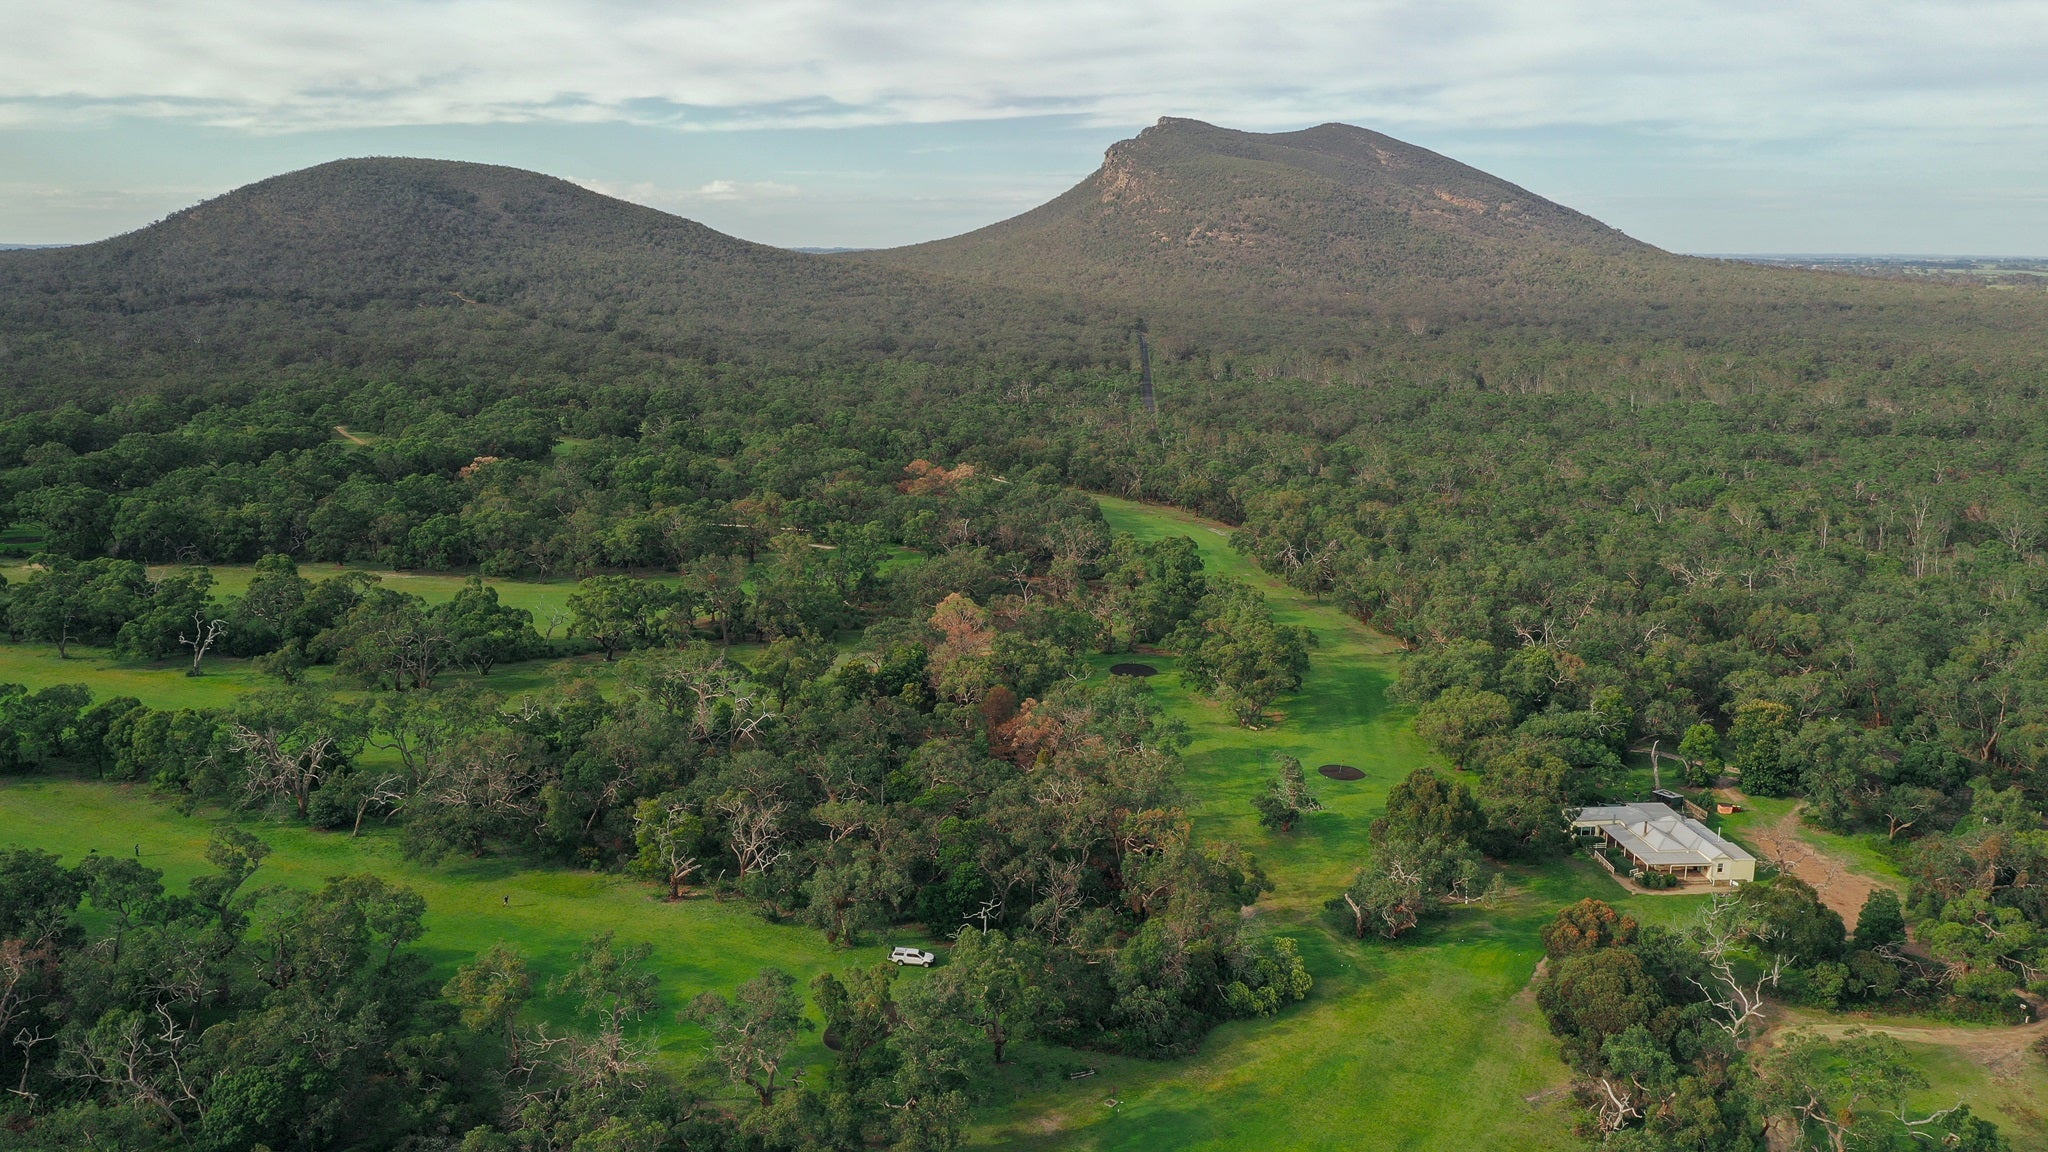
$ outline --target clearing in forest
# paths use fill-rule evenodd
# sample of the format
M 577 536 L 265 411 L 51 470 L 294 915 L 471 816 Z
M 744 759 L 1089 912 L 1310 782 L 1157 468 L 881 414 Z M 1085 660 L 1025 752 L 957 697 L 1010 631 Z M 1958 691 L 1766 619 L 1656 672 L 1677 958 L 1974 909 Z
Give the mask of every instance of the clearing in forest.
M 1802 800 L 1768 823 L 1759 822 L 1743 830 L 1742 837 L 1759 856 L 1783 873 L 1791 874 L 1811 885 L 1822 902 L 1841 916 L 1846 927 L 1854 932 L 1862 906 L 1879 886 L 1897 889 L 1897 885 L 1886 883 L 1862 870 L 1853 861 L 1814 841 L 1801 827 L 1805 805 Z M 1743 797 L 1736 802 L 1751 806 L 1755 802 Z
M 1001 1088 L 1010 1101 L 984 1112 L 973 1139 L 982 1146 L 1099 1149 L 1517 1148 L 1531 1151 L 1579 1147 L 1560 1092 L 1567 1073 L 1534 1002 L 1519 997 L 1542 953 L 1537 933 L 1560 906 L 1590 895 L 1625 903 L 1590 865 L 1569 861 L 1510 875 L 1514 895 L 1495 908 L 1464 910 L 1396 945 L 1355 941 L 1326 920 L 1322 903 L 1343 887 L 1364 856 L 1369 826 L 1394 781 L 1435 758 L 1384 694 L 1398 667 L 1399 647 L 1332 605 L 1320 603 L 1259 572 L 1227 545 L 1227 527 L 1170 509 L 1102 497 L 1100 503 L 1113 528 L 1145 538 L 1185 535 L 1197 541 L 1209 572 L 1244 580 L 1265 594 L 1282 623 L 1308 626 L 1319 639 L 1303 691 L 1276 703 L 1279 722 L 1256 732 L 1237 727 L 1224 709 L 1182 687 L 1172 655 L 1145 655 L 1159 673 L 1146 681 L 1169 715 L 1188 724 L 1194 739 L 1186 753 L 1190 807 L 1204 836 L 1232 839 L 1254 853 L 1277 887 L 1252 910 L 1254 924 L 1295 939 L 1317 983 L 1308 1000 L 1273 1019 L 1234 1022 L 1218 1029 L 1191 1059 L 1151 1062 L 1086 1057 L 1098 1075 L 1069 1083 L 1054 1070 L 1072 1056 L 1026 1045 Z M 1249 800 L 1271 777 L 1279 754 L 1293 755 L 1309 768 L 1335 763 L 1358 769 L 1358 779 L 1309 778 L 1326 810 L 1310 814 L 1291 836 L 1261 828 Z

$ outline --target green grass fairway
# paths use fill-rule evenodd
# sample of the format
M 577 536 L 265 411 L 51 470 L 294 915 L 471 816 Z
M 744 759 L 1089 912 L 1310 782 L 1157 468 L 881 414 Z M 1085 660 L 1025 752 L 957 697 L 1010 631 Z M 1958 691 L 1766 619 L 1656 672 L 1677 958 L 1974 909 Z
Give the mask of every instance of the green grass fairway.
M 147 662 L 118 657 L 108 650 L 73 644 L 69 647 L 70 659 L 60 659 L 54 645 L 0 643 L 0 683 L 15 683 L 34 690 L 60 684 L 83 684 L 97 700 L 129 695 L 154 708 L 224 707 L 243 693 L 277 683 L 255 671 L 246 660 L 207 657 L 203 676 L 185 676 L 186 661 Z
M 277 686 L 277 682 L 255 671 L 246 660 L 208 656 L 202 677 L 187 677 L 183 659 L 152 663 L 121 657 L 106 649 L 71 644 L 69 660 L 59 659 L 54 645 L 0 643 L 0 683 L 16 683 L 34 689 L 65 683 L 83 684 L 99 699 L 129 695 L 154 708 L 226 707 L 244 692 Z M 566 577 L 550 579 L 489 579 L 504 604 L 532 611 L 536 629 L 558 641 L 567 637 L 567 600 L 578 580 Z M 513 696 L 544 690 L 562 675 L 584 675 L 607 683 L 611 668 L 599 655 L 584 655 L 498 666 L 485 683 L 494 690 Z M 307 564 L 300 572 L 315 581 L 352 569 L 377 572 L 383 585 L 437 603 L 451 599 L 470 577 L 460 574 L 381 571 L 357 565 Z M 248 565 L 212 566 L 218 596 L 241 595 L 246 589 L 254 569 Z M 0 566 L 0 576 L 16 583 L 32 576 L 26 565 Z M 919 554 L 897 549 L 885 564 L 888 569 L 920 561 Z M 333 669 L 318 665 L 306 674 L 312 683 L 326 682 Z M 760 646 L 736 643 L 732 648 L 743 660 Z M 474 675 L 458 668 L 446 674 L 446 682 Z M 655 575 L 646 578 L 669 581 L 673 575 Z M 843 645 L 853 642 L 850 634 L 841 638 Z
M 1238 728 L 1221 708 L 1182 688 L 1171 656 L 1103 657 L 1098 666 L 1135 658 L 1161 670 L 1149 683 L 1169 714 L 1191 726 L 1187 780 L 1202 833 L 1232 839 L 1255 852 L 1278 888 L 1256 908 L 1257 926 L 1296 939 L 1317 982 L 1308 1002 L 1275 1018 L 1221 1027 L 1189 1061 L 1149 1063 L 1025 1049 L 973 1134 L 980 1146 L 1095 1149 L 1562 1149 L 1579 1147 L 1560 1090 L 1568 1074 L 1526 988 L 1542 952 L 1537 933 L 1560 906 L 1590 895 L 1624 905 L 1647 921 L 1682 922 L 1698 908 L 1696 899 L 1630 897 L 1592 865 L 1572 860 L 1511 874 L 1512 897 L 1497 908 L 1466 910 L 1398 945 L 1358 943 L 1325 922 L 1321 904 L 1349 881 L 1389 787 L 1412 768 L 1436 760 L 1384 695 L 1398 668 L 1399 647 L 1332 606 L 1315 602 L 1258 571 L 1229 547 L 1222 527 L 1175 510 L 1100 497 L 1111 527 L 1145 538 L 1185 534 L 1198 542 L 1209 571 L 1245 580 L 1265 593 L 1282 622 L 1310 627 L 1320 640 L 1303 693 L 1279 702 L 1280 722 L 1259 732 Z M 1261 829 L 1248 803 L 1284 752 L 1308 766 L 1344 762 L 1366 772 L 1358 782 L 1309 778 L 1326 807 L 1288 837 Z M 1068 1082 L 1061 1071 L 1079 1060 L 1098 1075 Z
M 1238 727 L 1223 708 L 1181 686 L 1171 658 L 1138 656 L 1163 672 L 1149 681 L 1171 715 L 1188 723 L 1195 738 L 1186 753 L 1193 813 L 1204 834 L 1234 841 L 1254 851 L 1281 888 L 1267 900 L 1295 911 L 1317 906 L 1348 881 L 1366 844 L 1369 824 L 1382 810 L 1389 787 L 1419 764 L 1439 761 L 1415 735 L 1406 712 L 1388 705 L 1384 694 L 1395 678 L 1398 644 L 1366 628 L 1336 607 L 1311 601 L 1258 570 L 1230 547 L 1220 527 L 1177 511 L 1103 498 L 1099 501 L 1112 527 L 1146 539 L 1185 534 L 1196 541 L 1208 571 L 1245 581 L 1265 593 L 1282 623 L 1306 626 L 1318 637 L 1304 691 L 1275 705 L 1282 721 L 1257 732 Z M 1277 756 L 1286 754 L 1301 760 L 1326 811 L 1309 815 L 1303 827 L 1290 836 L 1273 836 L 1261 828 L 1248 801 L 1272 776 Z M 1314 774 L 1325 763 L 1349 764 L 1366 772 L 1363 779 L 1343 783 Z
M 1219 1029 L 1189 1061 L 1157 1064 L 1089 1059 L 1098 1076 L 1017 1092 L 1013 1105 L 977 1130 L 977 1144 L 1008 1147 L 1106 1149 L 1567 1149 L 1579 1147 L 1561 1091 L 1567 1073 L 1526 989 L 1541 950 L 1535 935 L 1559 905 L 1590 895 L 1605 898 L 1611 885 L 1585 865 L 1562 864 L 1513 876 L 1514 895 L 1498 909 L 1461 915 L 1400 945 L 1358 944 L 1302 916 L 1274 913 L 1272 928 L 1297 940 L 1318 982 L 1308 1002 L 1270 1021 L 1237 1022 Z
M 1954 1048 L 1909 1042 L 1905 1044 L 1921 1072 L 1928 1077 L 1929 1087 L 1914 1094 L 1910 1104 L 1923 1113 L 1951 1107 L 1960 1100 L 1969 1103 L 1974 1113 L 1996 1122 L 2015 1149 L 2048 1149 L 2048 1062 L 2037 1053 L 2027 1053 L 2022 1059 L 2003 1062 L 1995 1069 Z
M 1880 1013 L 1830 1014 L 1800 1007 L 1775 1011 L 1774 1029 L 1814 1027 L 1832 1038 L 1855 1026 L 1893 1031 L 1929 1085 L 1910 1094 L 1908 1104 L 1915 1113 L 1926 1114 L 1966 1101 L 1974 1113 L 1994 1121 L 2016 1149 L 2048 1149 L 2048 1062 L 2027 1047 L 2040 1033 L 2022 1034 L 2001 1026 L 1964 1024 L 1927 1018 Z
M 300 567 L 301 576 L 316 582 L 351 570 L 368 572 L 380 577 L 381 584 L 394 590 L 417 595 L 430 602 L 450 600 L 469 578 L 468 574 L 394 571 L 364 564 L 306 563 Z M 566 600 L 579 581 L 573 577 L 507 579 L 487 578 L 486 582 L 498 590 L 503 603 L 533 611 L 536 627 L 546 632 L 550 613 L 560 612 L 566 617 Z M 254 565 L 240 564 L 207 565 L 215 579 L 215 596 L 238 596 L 245 593 L 254 572 Z M 0 574 L 12 584 L 32 578 L 33 571 L 25 564 L 0 565 Z M 157 576 L 177 570 L 175 566 L 151 565 L 150 573 Z M 673 576 L 655 577 L 672 580 Z
M 243 693 L 278 687 L 280 682 L 256 671 L 247 660 L 208 657 L 202 677 L 186 677 L 182 661 L 151 663 L 120 657 L 105 649 L 71 645 L 69 659 L 59 659 L 53 645 L 0 643 L 0 683 L 15 683 L 34 689 L 73 682 L 88 687 L 96 700 L 129 695 L 154 708 L 228 707 Z M 494 691 L 515 697 L 547 690 L 565 677 L 586 677 L 607 684 L 615 667 L 595 652 L 500 666 L 480 682 Z M 307 671 L 308 683 L 331 684 L 334 669 L 321 665 Z M 437 685 L 477 679 L 473 671 L 457 668 L 444 673 Z M 740 658 L 758 650 L 758 645 L 733 645 Z
M 247 691 L 277 686 L 277 682 L 255 671 L 246 660 L 209 656 L 199 678 L 185 676 L 186 661 L 179 659 L 153 663 L 120 657 L 107 649 L 70 645 L 70 659 L 59 659 L 54 645 L 0 643 L 0 683 L 16 683 L 34 689 L 65 683 L 83 684 L 99 699 L 129 695 L 154 708 L 225 707 Z M 488 580 L 505 604 L 532 611 L 537 629 L 559 640 L 566 635 L 567 599 L 577 586 L 574 578 Z M 542 690 L 564 672 L 608 679 L 610 670 L 600 656 L 586 655 L 500 666 L 486 682 L 494 689 L 512 696 Z M 300 570 L 309 580 L 321 580 L 351 568 L 378 573 L 383 585 L 436 603 L 451 599 L 470 577 L 458 574 L 390 572 L 354 566 L 310 564 Z M 212 566 L 218 596 L 241 595 L 246 589 L 254 569 L 248 565 Z M 25 566 L 0 567 L 0 575 L 16 583 L 32 575 Z M 333 670 L 321 665 L 307 672 L 311 682 L 325 682 Z M 449 681 L 474 674 L 458 669 L 446 674 Z
M 394 835 L 375 829 L 358 839 L 283 824 L 250 822 L 243 825 L 275 848 L 251 884 L 317 885 L 330 876 L 367 872 L 406 884 L 424 896 L 429 910 L 423 952 L 445 973 L 494 941 L 509 941 L 529 958 L 539 984 L 565 969 L 573 950 L 594 933 L 613 929 L 623 940 L 652 942 L 664 1000 L 648 1023 L 659 1030 L 662 1050 L 676 1060 L 694 1059 L 707 1040 L 696 1026 L 675 1024 L 675 1012 L 701 990 L 727 990 L 767 966 L 779 966 L 804 981 L 821 971 L 871 964 L 886 958 L 891 937 L 871 939 L 862 949 L 834 950 L 814 929 L 769 924 L 743 904 L 701 899 L 665 903 L 649 885 L 621 877 L 562 869 L 536 869 L 501 860 L 455 861 L 429 869 L 402 859 Z M 140 844 L 144 863 L 163 870 L 174 889 L 207 868 L 202 852 L 217 818 L 184 816 L 139 789 L 69 780 L 13 780 L 0 787 L 0 847 L 40 847 L 75 862 L 90 850 L 127 856 Z M 572 1007 L 543 1000 L 534 1009 L 535 1018 L 566 1025 Z M 801 1053 L 807 1063 L 822 1063 L 827 1055 L 814 1032 Z

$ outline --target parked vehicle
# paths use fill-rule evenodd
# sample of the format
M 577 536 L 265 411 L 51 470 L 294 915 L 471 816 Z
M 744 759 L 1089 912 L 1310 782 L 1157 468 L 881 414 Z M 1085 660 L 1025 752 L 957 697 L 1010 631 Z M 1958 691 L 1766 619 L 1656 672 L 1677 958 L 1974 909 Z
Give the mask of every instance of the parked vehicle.
M 892 950 L 890 961 L 895 964 L 928 967 L 936 960 L 935 954 L 913 947 L 897 947 Z

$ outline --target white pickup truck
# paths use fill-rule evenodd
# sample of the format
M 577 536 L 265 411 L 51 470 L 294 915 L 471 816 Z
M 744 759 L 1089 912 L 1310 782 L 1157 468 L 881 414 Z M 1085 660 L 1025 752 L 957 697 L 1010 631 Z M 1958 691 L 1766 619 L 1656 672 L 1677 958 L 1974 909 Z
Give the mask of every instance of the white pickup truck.
M 936 960 L 935 954 L 913 947 L 897 947 L 892 950 L 890 961 L 895 964 L 928 967 Z

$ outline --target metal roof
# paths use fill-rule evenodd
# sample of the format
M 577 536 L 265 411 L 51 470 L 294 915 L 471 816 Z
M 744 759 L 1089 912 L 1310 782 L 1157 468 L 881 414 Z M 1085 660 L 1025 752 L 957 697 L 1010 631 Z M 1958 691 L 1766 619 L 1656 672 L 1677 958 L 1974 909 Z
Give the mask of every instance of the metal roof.
M 1572 819 L 1572 828 L 1598 828 L 1645 865 L 1702 865 L 1720 862 L 1753 861 L 1754 857 L 1697 821 L 1676 812 L 1663 803 L 1647 802 L 1582 808 Z

